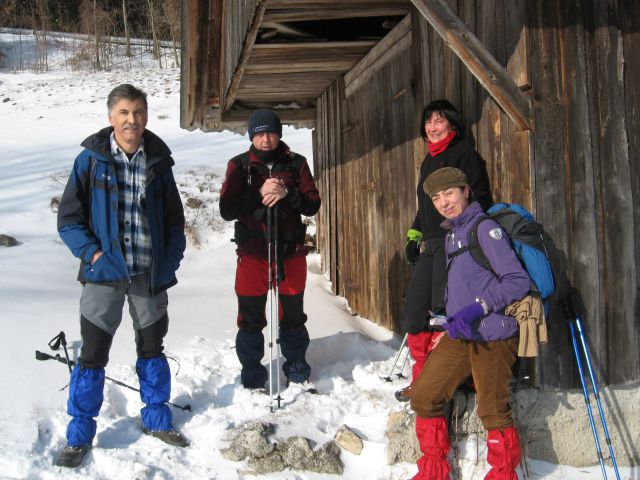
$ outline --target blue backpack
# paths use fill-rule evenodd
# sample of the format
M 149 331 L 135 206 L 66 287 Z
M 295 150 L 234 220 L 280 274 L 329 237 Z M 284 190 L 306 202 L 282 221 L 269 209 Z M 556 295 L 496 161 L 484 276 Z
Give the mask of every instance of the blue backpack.
M 520 205 L 505 203 L 497 203 L 487 210 L 488 215 L 478 220 L 469 233 L 468 248 L 471 255 L 479 265 L 495 274 L 478 241 L 477 236 L 478 224 L 486 218 L 490 218 L 498 222 L 510 239 L 515 252 L 531 278 L 532 284 L 532 294 L 540 296 L 543 301 L 547 300 L 555 291 L 555 280 L 544 242 L 542 225 L 537 222 L 529 211 Z M 548 305 L 545 301 L 545 313 L 547 313 Z

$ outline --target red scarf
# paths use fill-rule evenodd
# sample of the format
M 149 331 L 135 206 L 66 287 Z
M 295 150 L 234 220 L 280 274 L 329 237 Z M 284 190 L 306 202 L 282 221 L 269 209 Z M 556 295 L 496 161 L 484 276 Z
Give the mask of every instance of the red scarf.
M 428 149 L 432 157 L 434 157 L 439 154 L 443 152 L 449 145 L 456 135 L 456 131 L 451 131 L 449 135 L 443 139 L 437 142 L 431 142 L 427 140 Z

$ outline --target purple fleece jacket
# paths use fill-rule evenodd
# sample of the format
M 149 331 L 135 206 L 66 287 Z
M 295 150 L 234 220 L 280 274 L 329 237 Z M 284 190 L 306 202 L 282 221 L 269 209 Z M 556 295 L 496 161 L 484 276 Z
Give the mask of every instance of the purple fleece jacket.
M 480 266 L 467 251 L 448 259 L 448 280 L 446 294 L 446 305 L 447 315 L 451 315 L 460 309 L 479 299 L 484 300 L 490 312 L 477 321 L 472 328 L 472 337 L 468 340 L 481 341 L 490 341 L 510 338 L 518 334 L 518 325 L 514 318 L 503 314 L 505 307 L 515 301 L 522 299 L 530 291 L 530 278 L 517 257 L 505 232 L 495 220 L 487 219 L 479 223 L 477 233 L 479 243 L 495 274 Z M 470 231 L 478 219 L 486 215 L 478 202 L 472 202 L 459 216 L 449 221 L 450 230 L 446 238 L 445 248 L 448 255 L 467 245 Z

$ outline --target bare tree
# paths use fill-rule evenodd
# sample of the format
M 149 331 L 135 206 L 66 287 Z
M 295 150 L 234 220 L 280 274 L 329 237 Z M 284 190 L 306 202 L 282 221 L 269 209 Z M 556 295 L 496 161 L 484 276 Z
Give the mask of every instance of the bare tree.
M 95 55 L 96 67 L 99 71 L 101 69 L 100 54 L 100 50 L 99 46 L 100 40 L 100 36 L 98 32 L 97 15 L 97 0 L 93 0 L 93 21 L 94 25 L 95 45 Z
M 160 68 L 162 68 L 162 63 L 161 59 L 159 42 L 157 33 L 156 29 L 156 25 L 155 18 L 156 14 L 153 2 L 152 0 L 147 0 L 149 17 L 150 24 L 152 32 L 153 46 L 153 58 L 158 60 Z
M 49 17 L 49 13 L 47 4 L 47 0 L 35 0 L 32 6 L 33 29 L 34 29 L 36 37 L 36 58 L 33 67 L 36 71 L 44 71 L 48 70 L 47 31 L 48 33 L 50 24 Z
M 167 24 L 172 45 L 172 51 L 176 67 L 180 65 L 179 44 L 181 32 L 181 4 L 180 0 L 164 0 L 162 6 L 163 4 L 164 17 Z
M 105 11 L 99 7 L 97 0 L 83 0 L 80 9 L 80 24 L 82 32 L 94 36 L 92 45 L 90 51 L 86 50 L 81 53 L 82 58 L 78 61 L 83 62 L 90 61 L 96 69 L 101 70 L 107 66 L 109 55 L 109 46 L 107 42 L 105 45 L 105 37 L 108 41 L 108 27 L 112 24 L 111 20 Z
M 127 9 L 127 0 L 122 0 L 123 21 L 125 37 L 125 54 L 128 58 L 132 56 L 130 42 L 129 23 Z

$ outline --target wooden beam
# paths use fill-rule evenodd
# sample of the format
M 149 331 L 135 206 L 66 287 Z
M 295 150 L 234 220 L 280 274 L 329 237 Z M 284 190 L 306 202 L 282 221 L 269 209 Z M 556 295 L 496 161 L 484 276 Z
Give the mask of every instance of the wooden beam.
M 372 77 L 378 70 L 398 53 L 411 45 L 411 15 L 407 15 L 401 22 L 378 43 L 350 70 L 344 75 L 345 97 L 349 97 L 352 94 Z
M 314 100 L 330 85 L 341 76 L 341 72 L 306 72 L 302 73 L 295 73 L 264 75 L 257 75 L 245 74 L 236 96 L 237 101 L 245 98 L 245 94 L 257 94 L 261 93 L 270 94 L 275 93 L 290 94 L 292 99 L 313 96 Z
M 301 72 L 345 72 L 355 65 L 376 43 L 375 41 L 357 41 L 353 42 L 310 42 L 270 44 L 255 44 L 250 61 L 245 68 L 245 73 L 258 74 L 267 74 Z
M 350 8 L 342 6 L 337 6 L 330 8 L 317 6 L 317 2 L 313 8 L 295 9 L 286 9 L 272 10 L 270 6 L 264 17 L 264 22 L 285 22 L 317 20 L 369 17 L 405 16 L 409 11 L 408 6 L 377 6 L 368 8 L 364 8 L 360 6 Z
M 518 130 L 533 130 L 533 117 L 531 103 L 529 99 L 518 87 L 508 74 L 503 66 L 498 62 L 478 39 L 453 12 L 443 0 L 411 0 L 414 5 L 446 43 L 455 53 L 508 116 L 515 123 Z
M 202 107 L 207 97 L 206 82 L 201 72 L 208 72 L 211 67 L 209 62 L 214 60 L 207 53 L 207 35 L 200 35 L 199 32 L 208 32 L 211 27 L 204 5 L 200 2 L 191 2 L 183 0 L 181 7 L 182 13 L 181 43 L 183 47 L 181 51 L 180 114 L 180 126 L 191 131 L 202 126 Z M 213 97 L 217 94 L 212 91 Z
M 247 32 L 238 64 L 234 72 L 231 83 L 225 95 L 223 111 L 230 110 L 234 102 L 237 90 L 243 75 L 255 43 L 260 25 L 263 19 L 267 4 L 267 0 L 258 0 L 258 2 L 252 22 Z
M 408 3 L 407 0 L 268 0 L 268 9 L 317 9 L 320 5 L 324 7 L 333 7 L 358 8 L 365 9 L 391 6 L 391 5 L 407 7 Z
M 303 122 L 315 121 L 316 114 L 316 110 L 312 108 L 306 108 L 304 109 L 276 109 L 274 110 L 278 115 L 283 124 L 287 124 Z M 222 117 L 222 122 L 227 125 L 244 125 L 246 128 L 249 116 L 256 110 L 252 109 L 232 109 L 232 110 L 225 112 Z

